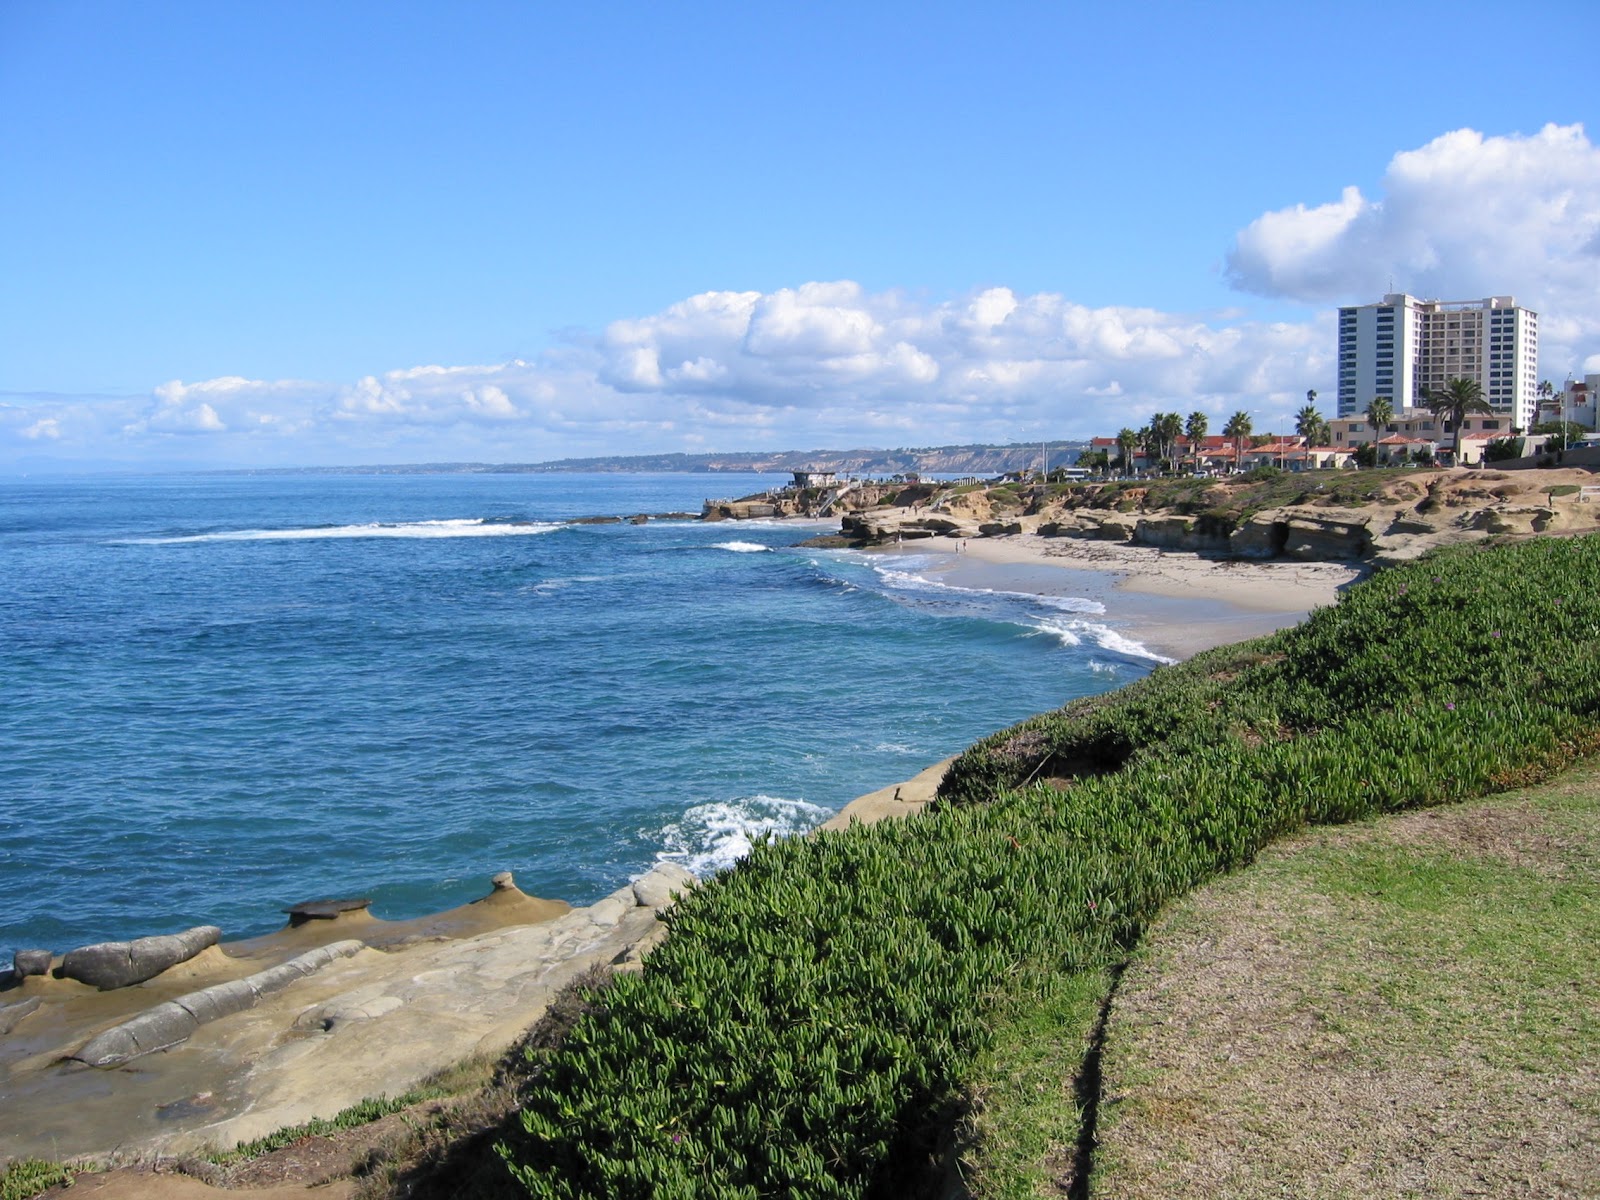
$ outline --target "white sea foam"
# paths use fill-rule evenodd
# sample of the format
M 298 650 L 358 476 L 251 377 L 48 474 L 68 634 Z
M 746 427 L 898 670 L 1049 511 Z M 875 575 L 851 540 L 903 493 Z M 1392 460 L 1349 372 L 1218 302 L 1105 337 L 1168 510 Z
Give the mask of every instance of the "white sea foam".
M 817 527 L 837 531 L 839 523 L 835 518 L 808 518 L 786 517 L 784 518 L 745 518 L 738 521 L 739 526 L 792 529 Z
M 882 753 L 911 754 L 916 752 L 912 747 L 901 743 L 881 742 L 874 747 L 875 751 Z
M 668 824 L 650 837 L 661 845 L 657 860 L 677 862 L 701 878 L 734 865 L 751 851 L 753 842 L 764 834 L 787 836 L 804 833 L 816 827 L 832 815 L 829 809 L 801 800 L 758 795 L 734 801 L 699 804 L 688 809 L 678 821 Z
M 1050 618 L 1038 618 L 1033 627 L 1042 633 L 1057 637 L 1063 645 L 1072 646 L 1082 645 L 1086 642 L 1116 654 L 1149 660 L 1162 664 L 1170 664 L 1177 660 L 1160 655 L 1134 640 L 1103 624 L 1079 619 L 1061 620 Z
M 1090 614 L 1102 614 L 1106 612 L 1104 604 L 1082 597 L 1046 595 L 997 589 L 962 587 L 945 583 L 916 573 L 874 564 L 874 569 L 888 586 L 904 591 L 925 590 L 1024 601 L 1070 612 Z
M 158 545 L 216 542 L 354 539 L 381 538 L 404 539 L 522 536 L 550 533 L 562 527 L 556 524 L 531 522 L 492 522 L 478 518 L 392 523 L 367 523 L 351 525 L 280 529 L 245 529 L 175 537 L 132 539 L 127 544 Z
M 771 548 L 757 543 L 741 541 L 731 541 L 729 542 L 721 542 L 712 544 L 712 548 L 741 553 L 769 552 Z
M 577 584 L 599 582 L 603 580 L 605 576 L 586 575 L 548 579 L 530 586 L 527 590 L 540 595 L 547 595 L 567 588 Z

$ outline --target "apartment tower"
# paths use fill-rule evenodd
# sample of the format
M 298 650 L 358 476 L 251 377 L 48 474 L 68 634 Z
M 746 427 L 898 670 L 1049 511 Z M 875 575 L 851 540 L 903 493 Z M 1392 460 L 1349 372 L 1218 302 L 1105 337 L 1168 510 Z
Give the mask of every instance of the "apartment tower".
M 1512 296 L 1492 297 L 1474 301 L 1424 301 L 1405 294 L 1389 294 L 1376 304 L 1340 308 L 1338 322 L 1339 367 L 1337 415 L 1345 417 L 1361 414 L 1376 396 L 1387 396 L 1396 410 L 1425 406 L 1428 391 L 1441 389 L 1449 378 L 1465 377 L 1478 381 L 1495 413 L 1512 416 L 1514 426 L 1526 430 L 1535 423 L 1537 407 L 1537 313 L 1517 306 Z

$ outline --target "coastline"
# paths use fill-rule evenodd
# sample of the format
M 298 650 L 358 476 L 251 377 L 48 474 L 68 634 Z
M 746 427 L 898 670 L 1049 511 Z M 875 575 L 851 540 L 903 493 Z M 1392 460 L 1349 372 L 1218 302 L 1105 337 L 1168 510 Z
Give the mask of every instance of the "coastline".
M 1166 659 L 1178 661 L 1212 648 L 1258 637 L 1296 624 L 1315 609 L 1336 603 L 1340 592 L 1367 577 L 1371 568 L 1341 563 L 1225 560 L 1131 545 L 1015 534 L 994 538 L 933 537 L 905 546 L 887 546 L 871 551 L 887 555 L 946 556 L 928 571 L 955 586 L 1085 598 L 1106 606 L 1106 619 L 1121 635 Z M 914 814 L 931 802 L 954 755 L 907 779 L 856 798 L 818 828 L 829 831 Z
M 537 1017 L 557 985 L 592 964 L 636 965 L 662 932 L 656 916 L 673 889 L 665 877 L 660 888 L 627 885 L 588 910 L 535 900 L 506 884 L 473 905 L 409 922 L 381 922 L 364 912 L 259 939 L 207 952 L 204 958 L 141 986 L 102 995 L 42 980 L 18 990 L 15 1000 L 52 992 L 73 1004 L 28 1018 L 0 1088 L 27 1102 L 28 1130 L 16 1129 L 4 1150 L 66 1149 L 137 1143 L 173 1150 L 246 1139 L 382 1092 L 395 1093 L 450 1062 L 507 1045 Z M 1219 562 L 1189 554 L 1031 535 L 997 538 L 936 538 L 872 553 L 942 556 L 924 571 L 957 587 L 1084 598 L 1106 608 L 1094 621 L 1164 658 L 1177 658 L 1291 625 L 1365 574 L 1354 567 L 1330 564 Z M 250 965 L 333 938 L 356 939 L 365 947 L 245 1015 L 201 1029 L 190 1041 L 121 1070 L 113 1098 L 102 1073 L 84 1068 L 60 1074 L 49 1066 L 73 1045 L 133 1011 L 193 987 L 235 977 Z M 910 815 L 932 800 L 951 758 L 904 780 L 854 799 L 821 827 L 828 829 Z
M 946 559 L 929 570 L 953 586 L 1087 598 L 1106 607 L 1106 622 L 1124 637 L 1169 660 L 1181 660 L 1212 647 L 1263 635 L 1298 623 L 1314 609 L 1335 603 L 1340 592 L 1370 575 L 1370 567 L 1348 563 L 1215 559 L 1188 552 L 1073 538 L 1047 538 L 1032 533 L 989 538 L 935 537 L 872 552 L 886 554 L 943 555 Z

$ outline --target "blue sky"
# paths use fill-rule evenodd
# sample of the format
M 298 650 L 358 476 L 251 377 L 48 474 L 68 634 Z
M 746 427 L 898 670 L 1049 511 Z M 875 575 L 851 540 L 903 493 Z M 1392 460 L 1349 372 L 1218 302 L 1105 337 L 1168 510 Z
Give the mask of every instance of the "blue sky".
M 1111 432 L 1156 410 L 1258 411 L 1258 428 L 1295 409 L 1310 386 L 1332 396 L 1332 306 L 1373 300 L 1389 286 L 1450 299 L 1510 291 L 1542 312 L 1545 375 L 1600 368 L 1600 156 L 1582 124 L 1594 106 L 1569 48 L 1595 45 L 1600 24 L 1594 4 L 1407 6 L 952 4 L 691 5 L 123 3 L 0 0 L 0 469 L 538 459 L 603 452 L 922 444 Z

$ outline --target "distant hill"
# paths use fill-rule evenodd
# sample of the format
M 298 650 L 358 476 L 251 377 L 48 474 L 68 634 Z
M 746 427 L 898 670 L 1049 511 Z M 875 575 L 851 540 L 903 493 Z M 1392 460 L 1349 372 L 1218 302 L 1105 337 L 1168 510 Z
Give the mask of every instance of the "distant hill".
M 829 470 L 841 473 L 884 476 L 907 473 L 984 475 L 1039 467 L 1043 451 L 1052 466 L 1072 463 L 1088 444 L 1082 440 L 1003 445 L 974 444 L 923 448 L 826 450 L 637 455 L 572 458 L 529 464 L 444 463 L 355 467 L 294 469 L 295 473 L 427 474 L 432 473 L 624 473 L 659 472 L 704 473 L 785 473 L 800 469 Z

